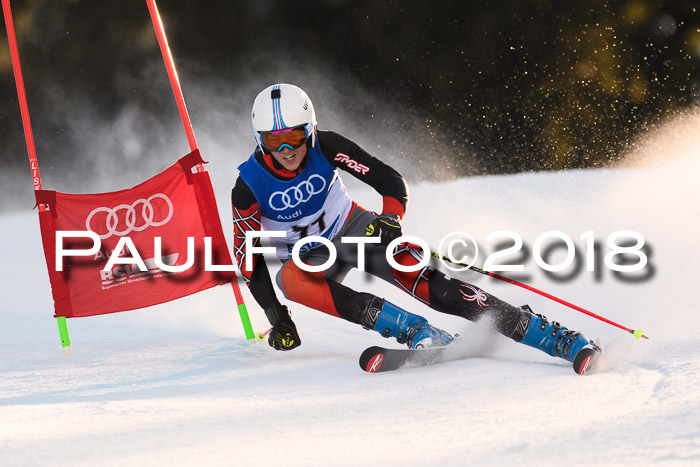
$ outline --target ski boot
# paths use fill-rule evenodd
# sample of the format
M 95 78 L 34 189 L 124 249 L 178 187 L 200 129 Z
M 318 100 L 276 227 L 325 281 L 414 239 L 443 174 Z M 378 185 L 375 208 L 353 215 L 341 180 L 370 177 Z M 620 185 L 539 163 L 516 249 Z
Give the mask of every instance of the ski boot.
M 594 358 L 601 352 L 600 347 L 595 343 L 586 339 L 581 333 L 564 328 L 557 322 L 548 322 L 545 316 L 534 314 L 528 306 L 524 306 L 524 310 L 530 313 L 530 322 L 524 336 L 520 342 L 531 347 L 539 349 L 552 356 L 559 357 L 573 363 L 573 368 L 576 373 L 582 375 L 589 371 Z
M 384 338 L 395 337 L 398 343 L 407 345 L 411 349 L 445 346 L 454 339 L 451 335 L 429 324 L 427 320 L 421 316 L 410 313 L 387 301 L 383 301 L 380 309 L 378 299 L 374 299 L 368 306 L 362 326 L 380 333 Z

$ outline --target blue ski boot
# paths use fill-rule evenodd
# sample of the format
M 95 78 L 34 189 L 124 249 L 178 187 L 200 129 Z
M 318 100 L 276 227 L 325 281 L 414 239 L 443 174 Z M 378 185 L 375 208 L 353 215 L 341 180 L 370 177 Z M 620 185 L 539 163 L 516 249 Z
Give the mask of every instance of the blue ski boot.
M 539 349 L 552 356 L 559 357 L 573 363 L 574 371 L 579 374 L 584 374 L 589 371 L 593 360 L 602 350 L 592 341 L 587 340 L 581 333 L 564 328 L 557 322 L 548 322 L 546 317 L 532 312 L 528 306 L 522 307 L 530 314 L 530 322 L 524 336 L 520 342 L 531 347 Z
M 426 319 L 421 316 L 410 313 L 385 300 L 379 309 L 380 299 L 375 298 L 368 306 L 362 325 L 366 328 L 379 332 L 384 337 L 395 337 L 398 343 L 405 344 L 411 349 L 445 346 L 452 341 L 453 337 L 448 333 L 430 325 Z

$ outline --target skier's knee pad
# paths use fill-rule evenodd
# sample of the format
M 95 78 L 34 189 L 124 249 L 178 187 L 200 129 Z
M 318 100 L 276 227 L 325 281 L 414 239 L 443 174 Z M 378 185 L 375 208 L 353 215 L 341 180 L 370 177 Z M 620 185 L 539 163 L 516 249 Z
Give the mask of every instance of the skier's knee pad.
M 430 266 L 426 266 L 416 271 L 399 271 L 397 268 L 392 270 L 394 281 L 407 293 L 423 302 L 429 301 L 429 278 L 435 270 Z M 420 263 L 422 256 L 421 250 L 409 243 L 405 243 L 400 245 L 394 249 L 393 256 L 394 261 L 404 266 L 408 266 L 412 267 Z
M 293 261 L 289 261 L 282 266 L 276 277 L 276 281 L 278 286 L 286 298 L 293 301 L 332 315 L 339 315 L 336 311 L 328 284 L 322 272 L 312 272 L 301 270 Z
M 366 314 L 369 304 L 375 296 L 368 293 L 358 292 L 343 285 L 336 281 L 326 278 L 322 272 L 310 272 L 302 270 L 290 260 L 281 268 L 276 277 L 276 281 L 286 298 L 309 307 L 360 325 Z

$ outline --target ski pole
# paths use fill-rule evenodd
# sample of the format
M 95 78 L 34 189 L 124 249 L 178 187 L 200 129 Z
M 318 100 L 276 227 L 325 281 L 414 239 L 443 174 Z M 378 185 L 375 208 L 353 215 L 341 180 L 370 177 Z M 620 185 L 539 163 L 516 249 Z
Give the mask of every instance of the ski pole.
M 272 326 L 265 331 L 258 332 L 255 336 L 256 340 L 259 341 L 263 341 L 268 334 L 272 331 Z
M 526 289 L 583 313 L 597 319 L 626 331 L 633 335 L 637 339 L 643 338 L 650 339 L 642 333 L 644 332 L 641 329 L 637 330 L 631 329 L 596 314 L 578 306 L 526 284 L 508 278 L 480 268 L 453 261 L 449 258 L 441 255 L 437 252 L 431 251 L 431 256 L 449 262 L 454 265 L 470 269 L 471 270 L 506 282 Z

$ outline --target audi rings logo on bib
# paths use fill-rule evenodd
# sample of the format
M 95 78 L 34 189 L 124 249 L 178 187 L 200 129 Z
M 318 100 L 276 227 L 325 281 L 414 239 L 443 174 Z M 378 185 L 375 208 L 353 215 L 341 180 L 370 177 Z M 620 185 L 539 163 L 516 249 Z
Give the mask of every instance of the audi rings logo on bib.
M 306 180 L 283 191 L 277 191 L 272 194 L 269 199 L 269 204 L 272 209 L 278 211 L 282 211 L 288 209 L 297 207 L 301 203 L 309 201 L 313 195 L 321 193 L 326 188 L 326 180 L 321 176 L 317 174 L 313 174 Z
M 139 199 L 130 204 L 122 204 L 112 208 L 106 207 L 99 207 L 90 212 L 86 220 L 86 229 L 98 234 L 101 239 L 106 239 L 113 235 L 124 236 L 134 231 L 139 232 L 149 227 L 156 227 L 164 225 L 170 221 L 174 212 L 172 201 L 164 194 L 158 193 L 146 199 Z M 96 216 L 103 212 L 107 214 L 104 216 Z

